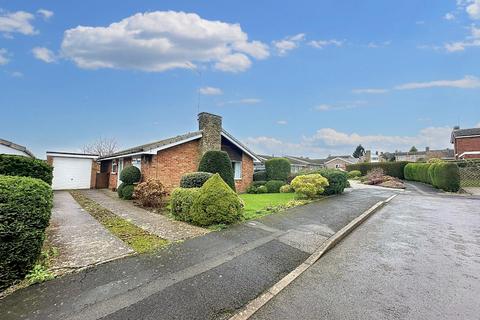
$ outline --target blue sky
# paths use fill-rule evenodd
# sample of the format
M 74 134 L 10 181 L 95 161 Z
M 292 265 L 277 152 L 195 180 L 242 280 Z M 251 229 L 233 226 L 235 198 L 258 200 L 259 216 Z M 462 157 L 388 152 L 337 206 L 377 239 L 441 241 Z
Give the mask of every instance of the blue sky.
M 0 1 L 0 92 L 1 124 L 0 137 L 26 146 L 40 157 L 45 157 L 45 150 L 75 151 L 100 137 L 116 139 L 122 148 L 196 130 L 197 105 L 200 101 L 200 110 L 222 115 L 226 129 L 259 153 L 300 155 L 323 157 L 332 154 L 350 154 L 359 142 L 369 149 L 383 151 L 405 150 L 412 146 L 437 148 L 450 147 L 449 134 L 453 126 L 470 127 L 480 126 L 480 0 L 379 1 L 140 1 L 116 1 Z

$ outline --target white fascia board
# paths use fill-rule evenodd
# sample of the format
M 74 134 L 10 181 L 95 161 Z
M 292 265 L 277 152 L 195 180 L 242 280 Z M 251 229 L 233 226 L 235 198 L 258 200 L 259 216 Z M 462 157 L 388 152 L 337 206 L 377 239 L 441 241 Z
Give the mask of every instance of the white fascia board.
M 232 143 L 240 149 L 251 157 L 252 157 L 254 161 L 262 162 L 261 161 L 257 156 L 256 156 L 232 139 L 226 134 L 225 135 L 223 131 L 221 134 L 221 135 Z
M 54 157 L 73 158 L 77 158 L 92 159 L 94 160 L 98 158 L 98 156 L 88 155 L 79 155 L 73 154 L 55 153 L 48 153 L 47 151 L 46 155 L 49 156 Z

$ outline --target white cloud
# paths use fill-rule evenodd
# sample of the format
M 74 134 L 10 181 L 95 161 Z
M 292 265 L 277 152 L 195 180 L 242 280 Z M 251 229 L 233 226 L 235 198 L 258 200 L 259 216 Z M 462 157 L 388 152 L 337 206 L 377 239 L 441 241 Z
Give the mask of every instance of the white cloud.
M 10 61 L 8 57 L 8 51 L 6 49 L 2 48 L 0 48 L 0 65 L 4 65 L 8 63 Z
M 352 90 L 353 93 L 358 94 L 381 94 L 385 93 L 389 91 L 388 89 L 374 88 L 367 88 L 363 89 L 356 89 Z
M 222 102 L 218 103 L 218 106 L 221 106 L 229 104 L 235 104 L 252 105 L 257 104 L 261 102 L 263 100 L 256 98 L 242 98 L 242 99 L 226 101 L 227 102 Z
M 49 20 L 52 16 L 53 18 L 54 12 L 49 10 L 43 9 L 39 9 L 38 11 L 37 9 L 37 14 L 41 15 L 44 20 Z
M 322 49 L 328 46 L 334 46 L 339 47 L 343 45 L 344 41 L 342 41 L 334 39 L 329 39 L 331 40 L 313 40 L 307 43 L 311 46 L 320 49 Z
M 464 51 L 467 47 L 476 47 L 480 46 L 480 28 L 476 28 L 473 24 L 470 28 L 470 34 L 465 40 L 456 42 L 450 43 L 445 44 L 445 49 L 450 52 Z
M 305 40 L 305 35 L 304 33 L 300 33 L 293 36 L 289 36 L 281 40 L 273 41 L 273 45 L 277 51 L 277 54 L 281 56 L 285 56 L 288 52 L 299 47 L 300 43 Z
M 456 18 L 454 14 L 450 12 L 448 13 L 446 13 L 444 17 L 445 20 L 450 20 L 448 21 L 453 20 Z
M 388 46 L 392 43 L 391 42 L 389 39 L 388 41 L 378 42 L 371 42 L 367 44 L 367 47 L 370 48 L 380 48 Z
M 480 79 L 474 76 L 470 76 L 466 75 L 464 78 L 456 80 L 439 80 L 427 82 L 413 82 L 400 85 L 397 86 L 393 89 L 400 90 L 420 89 L 424 88 L 445 87 L 458 88 L 471 89 L 476 88 L 480 88 Z
M 285 120 L 278 120 L 277 123 L 279 125 L 286 125 L 289 123 Z
M 480 0 L 474 0 L 466 7 L 466 11 L 470 17 L 472 19 L 476 19 L 474 20 L 480 19 Z
M 31 23 L 35 18 L 33 14 L 23 11 L 11 12 L 4 12 L 0 11 L 0 32 L 5 34 L 7 37 L 11 37 L 11 34 L 16 33 L 27 35 L 33 35 L 39 33 L 35 29 Z
M 56 61 L 56 57 L 54 53 L 50 50 L 48 48 L 42 47 L 36 47 L 32 49 L 32 54 L 33 52 L 34 57 L 44 62 L 48 63 L 52 63 Z
M 190 13 L 170 11 L 154 11 L 156 12 L 139 13 L 104 27 L 79 26 L 65 31 L 61 47 L 63 56 L 73 61 L 79 68 L 94 69 L 104 68 L 127 69 L 133 69 L 152 72 L 159 72 L 176 68 L 191 68 L 199 64 L 212 64 L 218 70 L 230 72 L 239 72 L 248 69 L 252 63 L 250 58 L 263 59 L 269 56 L 268 46 L 258 41 L 249 41 L 248 36 L 241 28 L 239 24 L 232 24 L 219 21 L 207 20 L 194 13 Z
M 326 104 L 321 104 L 316 106 L 315 105 L 314 110 L 319 111 L 327 111 L 332 109 L 333 107 L 332 105 Z
M 218 88 L 212 87 L 210 87 L 206 86 L 208 87 L 203 87 L 199 89 L 199 93 L 203 95 L 219 95 L 223 94 L 222 90 Z

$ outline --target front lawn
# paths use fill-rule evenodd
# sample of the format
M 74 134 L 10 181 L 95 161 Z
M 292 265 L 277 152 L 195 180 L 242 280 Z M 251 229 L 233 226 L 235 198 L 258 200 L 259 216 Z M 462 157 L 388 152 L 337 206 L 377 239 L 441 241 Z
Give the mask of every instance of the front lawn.
M 246 221 L 247 220 L 257 218 L 264 215 L 277 211 L 276 208 L 280 208 L 296 198 L 294 193 L 268 193 L 266 194 L 241 194 L 240 197 L 243 201 L 245 205 L 243 214 Z M 304 201 L 302 201 L 297 204 L 303 204 Z

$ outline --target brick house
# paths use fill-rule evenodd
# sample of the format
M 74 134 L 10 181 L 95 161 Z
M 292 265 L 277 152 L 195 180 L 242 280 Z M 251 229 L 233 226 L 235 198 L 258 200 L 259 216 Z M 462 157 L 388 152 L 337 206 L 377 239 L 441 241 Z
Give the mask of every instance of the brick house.
M 174 137 L 138 146 L 117 152 L 111 155 L 99 158 L 100 166 L 100 176 L 104 177 L 104 185 L 96 186 L 114 189 L 119 185 L 119 174 L 123 168 L 132 165 L 137 166 L 141 171 L 143 180 L 152 179 L 160 180 L 169 192 L 179 185 L 181 177 L 186 173 L 197 171 L 200 159 L 205 152 L 211 150 L 221 150 L 227 152 L 232 162 L 237 192 L 244 192 L 253 180 L 254 161 L 259 161 L 256 155 L 222 128 L 222 117 L 204 112 L 198 115 L 199 130 Z
M 358 163 L 359 159 L 346 155 L 348 156 L 330 156 L 326 158 L 324 164 L 326 168 L 333 169 L 337 169 L 346 170 L 346 166 L 348 165 Z
M 460 129 L 457 125 L 452 132 L 451 137 L 451 142 L 454 146 L 455 157 L 458 159 L 480 159 L 480 128 Z

